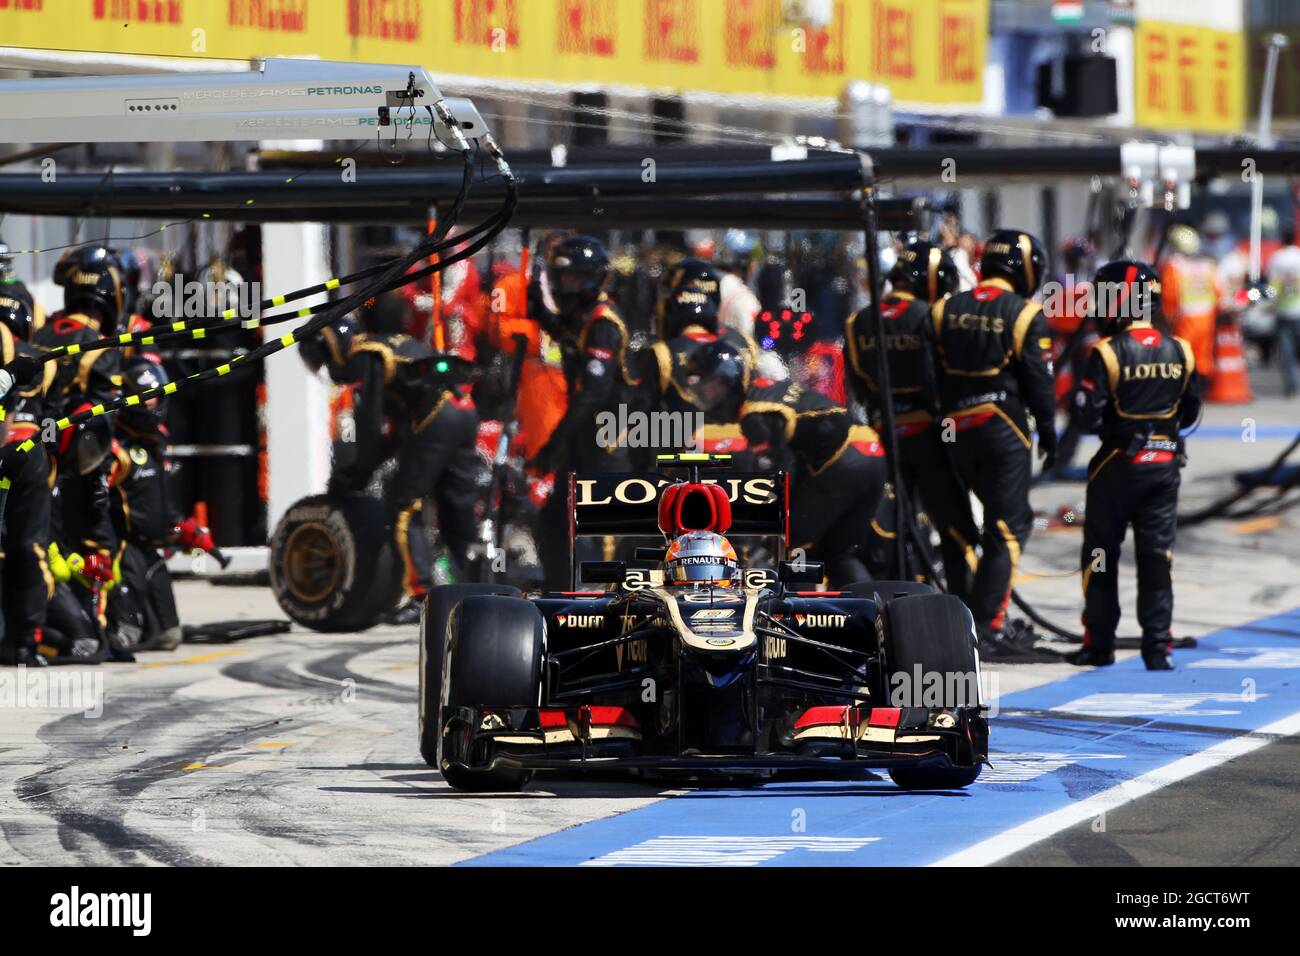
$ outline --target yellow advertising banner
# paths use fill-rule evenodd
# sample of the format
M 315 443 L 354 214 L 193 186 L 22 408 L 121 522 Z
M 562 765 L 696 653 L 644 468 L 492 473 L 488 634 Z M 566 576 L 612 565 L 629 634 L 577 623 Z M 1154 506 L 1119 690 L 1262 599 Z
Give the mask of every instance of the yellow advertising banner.
M 1138 23 L 1136 31 L 1136 121 L 1139 126 L 1205 132 L 1235 132 L 1242 129 L 1245 118 L 1246 45 L 1242 35 L 1204 27 L 1143 20 Z
M 0 44 L 26 48 L 242 59 L 278 55 L 313 55 L 328 59 L 421 64 L 436 73 L 573 85 L 619 85 L 660 90 L 836 98 L 850 79 L 869 80 L 889 85 L 896 101 L 940 105 L 976 104 L 982 100 L 990 0 L 834 0 L 833 21 L 819 30 L 785 20 L 781 0 L 0 0 Z

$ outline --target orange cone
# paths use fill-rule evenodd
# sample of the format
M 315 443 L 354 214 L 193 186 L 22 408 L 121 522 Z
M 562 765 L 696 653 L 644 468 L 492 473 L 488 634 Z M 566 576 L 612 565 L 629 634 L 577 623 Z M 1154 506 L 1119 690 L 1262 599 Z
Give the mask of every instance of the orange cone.
M 1241 404 L 1251 402 L 1253 395 L 1249 384 L 1241 329 L 1234 318 L 1224 316 L 1217 324 L 1214 353 L 1214 364 L 1207 399 L 1212 402 L 1234 404 Z

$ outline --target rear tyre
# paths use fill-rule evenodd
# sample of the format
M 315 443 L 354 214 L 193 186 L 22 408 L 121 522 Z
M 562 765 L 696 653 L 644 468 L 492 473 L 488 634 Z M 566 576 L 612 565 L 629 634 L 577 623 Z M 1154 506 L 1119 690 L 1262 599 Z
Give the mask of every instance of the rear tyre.
M 888 601 L 885 606 L 882 645 L 882 671 L 887 681 L 883 691 L 890 706 L 964 708 L 979 705 L 979 667 L 972 616 L 961 600 L 951 595 L 923 593 Z M 960 789 L 974 782 L 980 774 L 981 764 L 973 767 L 900 767 L 890 770 L 891 779 L 903 789 Z M 938 675 L 938 688 L 934 687 L 934 675 Z
M 490 595 L 468 596 L 453 610 L 449 624 L 442 693 L 444 708 L 471 706 L 498 709 L 538 706 L 541 702 L 544 649 L 544 627 L 542 617 L 531 603 L 520 598 Z M 481 770 L 452 766 L 446 759 L 440 759 L 440 768 L 448 784 L 459 791 L 520 790 L 532 777 L 531 771 L 512 768 Z
M 338 498 L 327 495 L 312 495 L 297 502 L 283 515 L 271 538 L 269 573 L 273 593 L 280 607 L 296 623 L 321 632 L 347 632 L 367 629 L 377 623 L 382 615 L 395 606 L 401 593 L 401 576 L 383 501 L 365 496 Z
M 447 640 L 448 622 L 456 606 L 467 597 L 483 595 L 519 596 L 520 591 L 512 586 L 478 583 L 437 586 L 426 596 L 421 615 L 419 651 L 419 744 L 421 756 L 430 767 L 438 767 L 438 753 L 443 662 Z

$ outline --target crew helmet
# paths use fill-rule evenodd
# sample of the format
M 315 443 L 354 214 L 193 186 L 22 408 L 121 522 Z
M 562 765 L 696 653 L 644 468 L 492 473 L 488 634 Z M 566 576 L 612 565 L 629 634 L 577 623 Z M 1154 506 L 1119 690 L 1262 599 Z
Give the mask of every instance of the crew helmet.
M 981 260 L 981 278 L 985 280 L 998 277 L 1008 281 L 1016 293 L 1028 299 L 1040 286 L 1047 263 L 1044 247 L 1037 238 L 1024 231 L 1007 229 L 1000 229 L 989 236 L 985 243 Z
M 895 289 L 902 289 L 933 303 L 958 290 L 958 276 L 956 266 L 948 254 L 940 245 L 924 241 L 915 241 L 906 246 L 889 272 L 887 277 Z
M 678 335 L 688 326 L 697 325 L 712 333 L 717 333 L 721 303 L 720 277 L 714 268 L 701 259 L 687 257 L 669 268 L 667 288 L 659 304 L 659 332 L 662 339 L 670 339 Z
M 603 243 L 591 236 L 568 236 L 551 249 L 547 263 L 548 279 L 552 295 L 562 315 L 571 316 L 583 309 L 592 307 L 599 301 L 610 270 L 609 254 Z
M 1105 335 L 1115 335 L 1135 321 L 1154 323 L 1162 319 L 1161 283 L 1159 274 L 1149 264 L 1134 260 L 1121 259 L 1104 264 L 1097 271 L 1093 280 L 1095 295 L 1094 313 L 1099 330 Z

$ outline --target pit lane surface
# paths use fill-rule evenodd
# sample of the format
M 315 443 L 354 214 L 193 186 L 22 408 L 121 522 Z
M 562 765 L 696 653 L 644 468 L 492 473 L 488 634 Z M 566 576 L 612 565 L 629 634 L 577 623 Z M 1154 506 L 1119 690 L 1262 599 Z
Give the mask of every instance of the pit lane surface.
M 103 680 L 101 718 L 20 707 L 1 735 L 0 860 L 6 863 L 312 864 L 436 863 L 511 864 L 827 864 L 1170 861 L 1207 863 L 1300 861 L 1295 822 L 1296 732 L 1300 730 L 1300 620 L 1299 609 L 1204 637 L 1202 649 L 1179 653 L 1179 672 L 1148 675 L 1132 657 L 1109 672 L 1074 672 L 1050 664 L 998 672 L 1018 684 L 1046 681 L 1002 697 L 994 724 L 994 768 L 965 793 L 907 794 L 885 780 L 769 784 L 751 787 L 679 789 L 613 780 L 541 779 L 523 794 L 457 795 L 414 753 L 414 643 L 408 631 L 379 629 L 357 639 L 298 635 L 151 655 L 145 664 L 74 670 Z M 1270 809 L 1231 819 L 1205 809 L 1206 797 L 1228 810 L 1244 801 Z
M 57 673 L 103 679 L 97 691 L 75 701 L 77 707 L 102 701 L 102 717 L 29 706 L 6 708 L 0 740 L 0 864 L 422 864 L 451 862 L 649 800 L 621 785 L 604 798 L 599 787 L 573 789 L 570 802 L 530 794 L 526 799 L 464 798 L 447 788 L 414 750 L 416 692 L 415 645 L 412 629 L 376 629 L 355 638 L 306 634 L 256 639 L 241 645 L 184 645 L 175 654 L 145 653 L 140 664 L 57 669 Z M 274 617 L 265 592 L 187 584 L 182 584 L 181 601 L 248 617 Z
M 415 629 L 378 628 L 360 635 L 291 634 L 228 645 L 186 645 L 173 654 L 144 654 L 140 664 L 57 670 L 89 678 L 90 697 L 60 711 L 28 696 L 0 701 L 0 862 L 7 864 L 503 864 L 664 863 L 798 865 L 960 862 L 981 863 L 1297 863 L 1295 735 L 1300 713 L 1300 549 L 1295 516 L 1284 515 L 1200 526 L 1181 534 L 1177 562 L 1177 633 L 1202 636 L 1202 649 L 1178 653 L 1179 672 L 1148 675 L 1131 656 L 1107 671 L 1081 672 L 1060 664 L 997 668 L 1002 695 L 992 731 L 995 769 L 964 793 L 906 794 L 885 780 L 677 789 L 625 781 L 540 778 L 524 794 L 458 795 L 421 761 L 415 747 Z M 1017 587 L 1045 613 L 1064 624 L 1078 618 L 1078 531 L 1041 529 L 1030 545 Z M 1243 447 L 1223 414 L 1223 437 L 1195 444 L 1184 497 L 1188 510 L 1225 490 L 1227 471 L 1266 461 L 1283 445 L 1278 438 Z M 188 621 L 279 616 L 265 590 L 182 582 L 178 597 Z M 1047 486 L 1033 493 L 1045 512 L 1081 497 L 1080 486 Z M 1132 627 L 1133 587 L 1130 563 L 1122 592 L 1128 629 Z M 104 712 L 88 719 L 79 711 L 98 700 Z M 11 696 L 17 671 L 6 670 Z
M 994 863 L 1073 826 L 1114 838 L 1107 816 L 1163 788 L 1300 732 L 1300 615 L 1300 609 L 1238 629 L 1225 629 L 1202 639 L 1202 648 L 1180 653 L 1181 670 L 1170 674 L 1149 674 L 1132 658 L 1106 672 L 1090 671 L 1003 696 L 992 724 L 992 768 L 964 792 L 904 793 L 888 782 L 775 784 L 749 789 L 700 791 L 477 859 L 479 864 L 608 865 L 755 865 L 983 865 Z M 1276 794 L 1293 812 L 1283 825 L 1276 837 L 1257 835 L 1251 843 L 1282 843 L 1295 853 L 1294 795 Z M 1176 814 L 1167 827 L 1178 849 L 1204 863 L 1219 863 L 1186 844 L 1199 831 L 1178 825 Z M 1295 756 L 1295 747 L 1282 747 L 1269 756 L 1276 761 Z M 1232 821 L 1235 828 L 1250 829 L 1249 819 Z M 1072 836 L 1087 845 L 1078 828 Z

